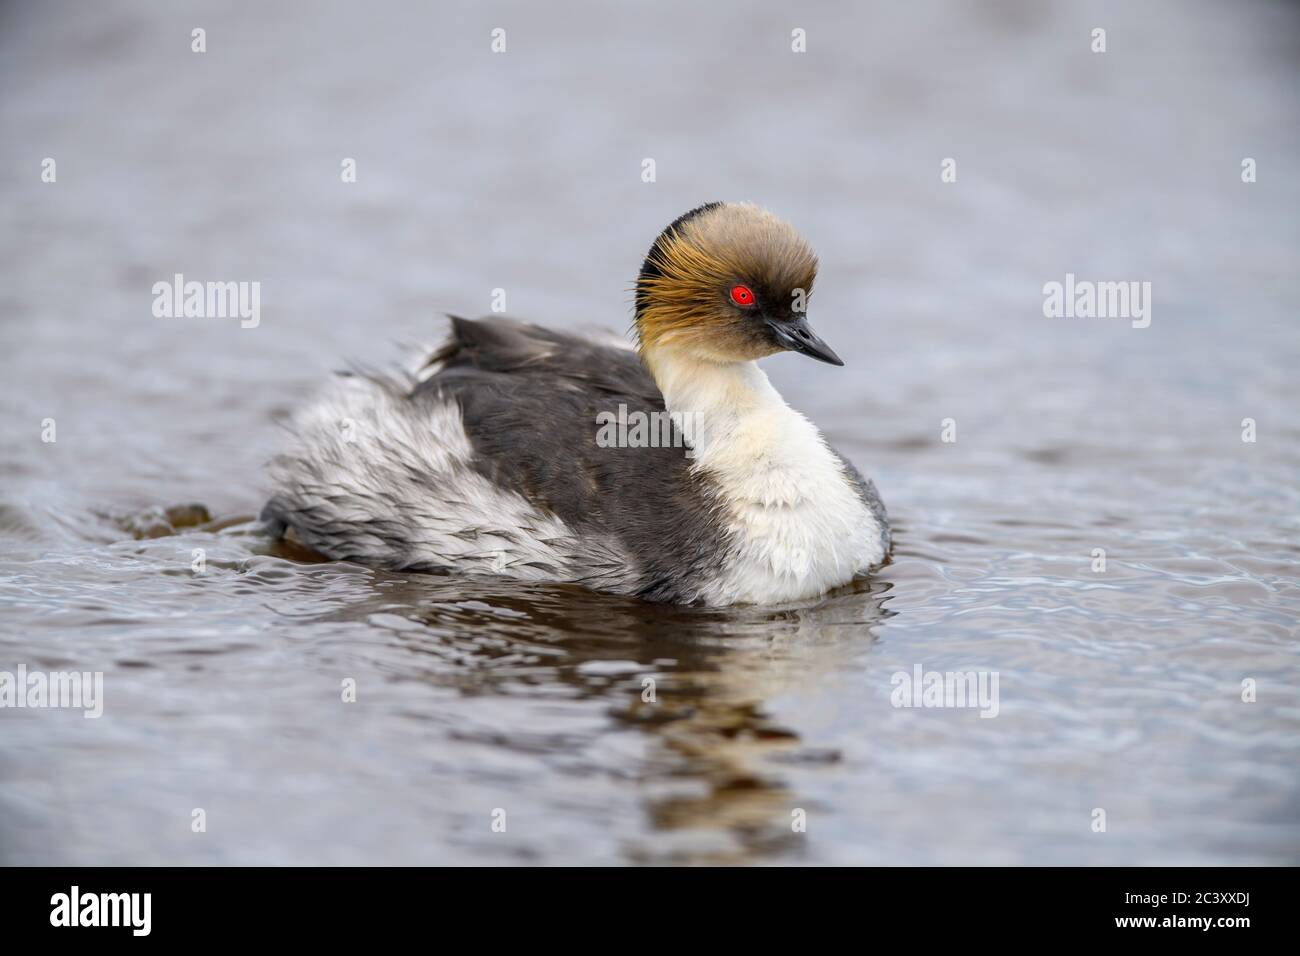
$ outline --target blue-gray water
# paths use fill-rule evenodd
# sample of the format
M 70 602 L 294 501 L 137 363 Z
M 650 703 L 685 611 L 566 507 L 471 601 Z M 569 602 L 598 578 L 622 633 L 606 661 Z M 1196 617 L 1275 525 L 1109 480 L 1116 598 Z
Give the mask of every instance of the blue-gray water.
M 104 671 L 104 717 L 63 710 L 0 710 L 0 863 L 1283 863 L 1300 861 L 1300 410 L 1297 253 L 1300 249 L 1300 10 L 1283 3 L 943 4 L 582 4 L 557 13 L 533 4 L 166 5 L 9 3 L 0 18 L 0 669 Z M 485 313 L 501 287 L 513 315 L 561 326 L 629 324 L 629 283 L 652 236 L 685 208 L 717 199 L 754 199 L 795 223 L 819 251 L 822 267 L 809 318 L 848 363 L 841 371 L 789 356 L 765 362 L 776 385 L 878 484 L 898 527 L 894 561 L 868 581 L 807 606 L 719 611 L 662 608 L 565 589 L 399 575 L 277 557 L 240 521 L 261 507 L 281 416 L 349 357 L 379 364 L 436 335 L 437 312 Z M 178 272 L 191 279 L 261 282 L 261 321 L 153 318 L 151 285 Z M 1043 286 L 1065 278 L 1150 281 L 1152 320 L 1044 318 Z M 891 707 L 892 674 L 924 669 L 998 672 L 1000 712 Z M 171 532 L 156 510 L 201 501 L 218 524 Z M 1107 52 L 1090 51 L 1092 28 L 1106 28 Z M 207 53 L 190 52 L 193 28 L 206 29 Z M 506 53 L 489 51 L 494 27 L 506 28 Z M 357 160 L 357 183 L 340 181 L 346 157 Z M 793 29 L 806 30 L 807 53 L 791 52 Z

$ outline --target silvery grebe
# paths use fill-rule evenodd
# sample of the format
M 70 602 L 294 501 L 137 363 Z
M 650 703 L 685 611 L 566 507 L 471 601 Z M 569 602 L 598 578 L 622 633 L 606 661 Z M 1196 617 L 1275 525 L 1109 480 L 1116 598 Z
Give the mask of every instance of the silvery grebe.
M 817 428 L 783 401 L 755 360 L 788 349 L 834 365 L 844 364 L 810 328 L 802 311 L 818 266 L 813 252 L 791 226 L 753 204 L 709 203 L 680 216 L 658 236 L 645 259 L 634 289 L 637 347 L 493 317 L 472 321 L 451 316 L 451 337 L 411 376 L 344 373 L 338 387 L 294 422 L 295 445 L 271 465 L 275 491 L 262 516 L 270 527 L 329 557 L 394 570 L 487 573 L 531 581 L 566 582 L 655 601 L 716 606 L 777 603 L 817 597 L 883 560 L 890 542 L 886 513 L 872 483 L 829 446 Z M 673 422 L 675 442 L 601 441 L 602 423 L 637 415 Z

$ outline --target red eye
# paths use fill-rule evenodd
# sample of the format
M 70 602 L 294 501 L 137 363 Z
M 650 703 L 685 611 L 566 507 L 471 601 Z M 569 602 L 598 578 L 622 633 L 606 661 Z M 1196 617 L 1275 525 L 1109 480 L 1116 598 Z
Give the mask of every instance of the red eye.
M 747 286 L 741 285 L 736 285 L 730 291 L 730 298 L 732 302 L 739 306 L 745 307 L 752 306 L 756 300 L 753 293 Z

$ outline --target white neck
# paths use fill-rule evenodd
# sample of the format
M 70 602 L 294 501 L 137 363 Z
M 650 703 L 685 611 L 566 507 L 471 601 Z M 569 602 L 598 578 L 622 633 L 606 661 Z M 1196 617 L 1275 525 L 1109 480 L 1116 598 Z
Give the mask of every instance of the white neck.
M 750 440 L 777 437 L 771 433 L 774 424 L 795 425 L 800 421 L 815 433 L 815 429 L 785 403 L 762 370 L 753 362 L 718 362 L 666 347 L 647 349 L 644 359 L 662 392 L 667 410 L 682 419 L 681 425 L 699 463 L 723 468 L 736 454 L 736 445 Z
M 741 550 L 727 580 L 720 585 L 733 600 L 767 603 L 813 596 L 850 579 L 856 571 L 883 558 L 881 531 L 837 458 L 814 425 L 787 405 L 755 362 L 715 362 L 665 345 L 648 348 L 642 356 L 659 386 L 669 412 L 676 417 L 694 451 L 694 468 L 706 474 L 719 488 Z

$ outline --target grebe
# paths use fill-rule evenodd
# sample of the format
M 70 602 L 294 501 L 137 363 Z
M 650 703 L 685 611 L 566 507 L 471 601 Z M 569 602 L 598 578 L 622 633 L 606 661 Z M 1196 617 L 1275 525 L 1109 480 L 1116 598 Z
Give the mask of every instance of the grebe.
M 714 606 L 778 603 L 817 597 L 884 560 L 891 539 L 886 514 L 875 487 L 829 445 L 815 426 L 783 401 L 755 360 L 788 349 L 834 365 L 844 364 L 809 327 L 802 308 L 815 278 L 817 258 L 792 227 L 754 204 L 707 203 L 679 217 L 656 238 L 634 285 L 636 347 L 494 317 L 474 321 L 451 316 L 451 337 L 411 376 L 344 373 L 337 388 L 295 420 L 295 445 L 272 463 L 275 490 L 262 515 L 269 527 L 326 556 L 392 570 L 487 573 L 530 581 L 561 582 L 663 602 Z M 672 442 L 598 440 L 602 421 L 629 414 L 668 416 L 676 431 Z

